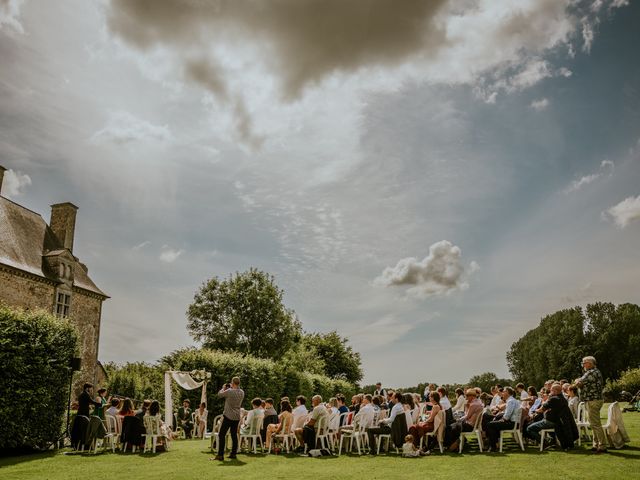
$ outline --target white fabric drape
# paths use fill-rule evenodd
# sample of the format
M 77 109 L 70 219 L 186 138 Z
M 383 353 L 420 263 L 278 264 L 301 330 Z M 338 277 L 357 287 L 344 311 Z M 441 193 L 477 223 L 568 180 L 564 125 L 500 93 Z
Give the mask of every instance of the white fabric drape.
M 206 380 L 199 382 L 195 381 L 188 372 L 167 371 L 165 374 L 165 422 L 170 428 L 173 424 L 173 407 L 171 385 L 172 378 L 181 387 L 187 390 L 191 390 L 202 387 L 201 402 L 206 402 Z

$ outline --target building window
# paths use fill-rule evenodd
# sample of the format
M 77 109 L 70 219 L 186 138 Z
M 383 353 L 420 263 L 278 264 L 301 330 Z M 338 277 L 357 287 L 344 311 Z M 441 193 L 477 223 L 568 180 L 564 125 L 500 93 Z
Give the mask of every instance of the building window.
M 57 295 L 56 309 L 56 313 L 59 317 L 66 318 L 69 316 L 70 308 L 70 303 L 71 295 L 59 292 Z

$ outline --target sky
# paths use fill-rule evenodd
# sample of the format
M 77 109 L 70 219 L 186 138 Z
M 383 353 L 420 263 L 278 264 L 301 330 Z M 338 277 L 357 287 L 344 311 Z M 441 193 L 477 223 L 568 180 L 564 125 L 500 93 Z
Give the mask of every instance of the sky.
M 508 377 L 505 355 L 513 342 L 555 310 L 600 301 L 640 303 L 640 28 L 640 2 L 633 0 L 471 0 L 395 1 L 279 0 L 266 1 L 122 0 L 0 0 L 0 164 L 8 168 L 2 194 L 48 218 L 51 204 L 70 201 L 79 206 L 74 251 L 98 286 L 110 296 L 103 308 L 99 358 L 103 361 L 154 361 L 175 349 L 195 344 L 186 331 L 185 310 L 204 281 L 255 267 L 273 274 L 306 331 L 339 331 L 362 356 L 365 382 L 404 387 L 426 381 L 458 383 L 487 370 Z

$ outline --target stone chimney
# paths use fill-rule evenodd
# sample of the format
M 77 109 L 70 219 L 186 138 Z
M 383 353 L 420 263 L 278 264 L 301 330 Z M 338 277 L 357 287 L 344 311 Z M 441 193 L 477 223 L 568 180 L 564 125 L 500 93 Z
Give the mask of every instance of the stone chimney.
M 2 166 L 0 166 L 0 196 L 2 192 L 2 187 L 4 174 L 6 170 L 6 168 Z
M 68 249 L 73 252 L 74 235 L 76 215 L 78 208 L 71 203 L 67 202 L 58 204 L 51 205 L 51 213 L 50 226 L 53 232 L 63 247 Z

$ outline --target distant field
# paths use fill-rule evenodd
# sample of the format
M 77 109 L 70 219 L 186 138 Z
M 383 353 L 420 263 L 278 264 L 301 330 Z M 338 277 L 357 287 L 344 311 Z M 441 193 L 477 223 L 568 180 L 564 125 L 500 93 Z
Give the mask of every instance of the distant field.
M 35 455 L 0 459 L 0 480 L 49 479 L 53 480 L 126 479 L 138 480 L 145 479 L 163 480 L 176 479 L 226 478 L 259 479 L 269 478 L 296 479 L 302 478 L 325 479 L 409 479 L 430 477 L 436 479 L 497 479 L 504 475 L 508 478 L 538 478 L 542 476 L 561 479 L 617 479 L 640 478 L 640 413 L 626 413 L 624 419 L 632 441 L 626 448 L 601 455 L 593 455 L 585 445 L 571 453 L 548 451 L 542 453 L 530 446 L 524 453 L 512 447 L 503 453 L 481 454 L 476 451 L 461 455 L 448 453 L 415 459 L 403 459 L 394 455 L 375 457 L 353 455 L 330 458 L 315 459 L 293 455 L 240 455 L 238 460 L 221 463 L 209 461 L 208 441 L 193 440 L 175 441 L 170 452 L 153 455 L 110 453 L 65 455 L 62 450 Z

